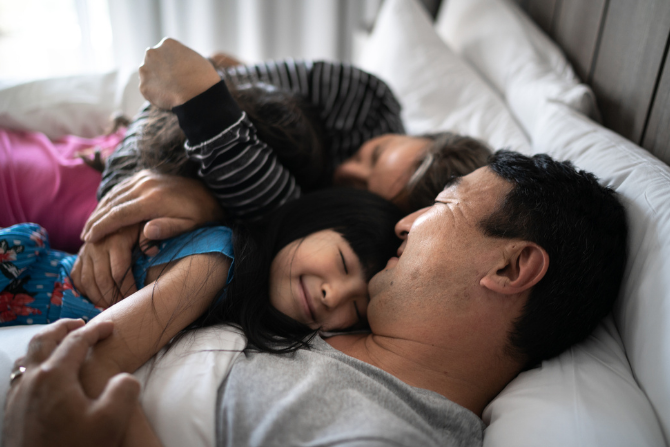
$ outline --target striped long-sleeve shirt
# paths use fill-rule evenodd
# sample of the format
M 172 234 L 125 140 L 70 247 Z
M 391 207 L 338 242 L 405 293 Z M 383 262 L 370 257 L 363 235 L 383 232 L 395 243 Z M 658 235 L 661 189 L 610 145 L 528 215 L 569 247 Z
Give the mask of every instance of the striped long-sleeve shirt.
M 301 192 L 291 173 L 281 165 L 271 148 L 258 138 L 253 125 L 231 97 L 225 84 L 221 82 L 202 94 L 173 109 L 187 138 L 186 149 L 188 156 L 199 165 L 198 174 L 231 218 L 248 221 L 260 218 L 287 201 L 299 197 Z M 399 104 L 386 84 L 374 76 L 347 64 L 323 62 L 307 62 L 287 60 L 279 62 L 267 62 L 256 65 L 233 67 L 221 73 L 222 78 L 234 85 L 263 82 L 302 95 L 319 109 L 324 129 L 329 162 L 335 167 L 354 154 L 365 140 L 387 133 L 404 133 Z M 140 169 L 138 146 L 138 138 L 148 114 L 148 106 L 135 119 L 129 127 L 125 138 L 108 161 L 98 193 L 99 199 L 116 184 Z

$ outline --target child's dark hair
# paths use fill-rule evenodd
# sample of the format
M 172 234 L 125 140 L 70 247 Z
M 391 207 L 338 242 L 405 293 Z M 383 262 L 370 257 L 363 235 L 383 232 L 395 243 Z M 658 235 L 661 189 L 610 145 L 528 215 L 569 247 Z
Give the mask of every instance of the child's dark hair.
M 294 241 L 299 240 L 319 231 L 330 229 L 340 233 L 349 244 L 360 260 L 368 280 L 383 268 L 390 257 L 394 256 L 400 243 L 394 232 L 395 223 L 402 217 L 401 211 L 393 204 L 367 191 L 343 188 L 321 190 L 286 204 L 270 215 L 264 222 L 253 228 L 235 228 L 234 245 L 235 256 L 233 281 L 228 286 L 225 298 L 220 300 L 197 322 L 198 327 L 226 322 L 238 325 L 246 335 L 249 345 L 259 350 L 269 352 L 290 352 L 302 347 L 307 347 L 307 343 L 315 331 L 283 314 L 272 306 L 269 299 L 269 279 L 272 260 L 282 248 Z
M 309 191 L 322 185 L 326 168 L 324 153 L 323 132 L 318 109 L 301 96 L 263 83 L 229 86 L 230 92 L 240 108 L 253 124 L 260 140 L 269 146 L 277 156 L 279 160 L 293 175 L 303 191 Z M 142 166 L 151 168 L 159 172 L 197 178 L 197 165 L 189 160 L 184 149 L 185 135 L 179 126 L 176 115 L 170 111 L 152 107 L 142 130 L 138 145 L 140 152 Z

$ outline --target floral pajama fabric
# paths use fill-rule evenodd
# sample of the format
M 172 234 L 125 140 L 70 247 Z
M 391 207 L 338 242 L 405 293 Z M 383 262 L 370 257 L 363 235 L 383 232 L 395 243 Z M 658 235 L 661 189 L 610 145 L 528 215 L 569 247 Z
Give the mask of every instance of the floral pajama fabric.
M 81 318 L 87 321 L 99 314 L 103 309 L 96 307 L 85 297 L 81 296 L 73 286 L 69 275 L 76 259 L 76 255 L 50 249 L 48 234 L 42 227 L 33 223 L 26 223 L 0 229 L 0 327 L 15 325 L 50 323 L 60 318 Z M 232 232 L 229 228 L 220 226 L 203 228 L 162 242 L 158 245 L 158 253 L 150 256 L 139 253 L 133 266 L 133 275 L 139 289 L 144 286 L 147 269 L 152 266 L 159 265 L 194 254 L 219 253 L 233 259 Z M 228 283 L 232 277 L 232 264 L 228 276 Z
M 82 318 L 87 321 L 102 311 L 97 308 L 73 288 L 69 274 L 77 257 L 64 252 L 50 249 L 48 236 L 43 228 L 36 224 L 21 224 L 0 230 L 0 326 L 23 324 L 46 324 L 61 318 Z

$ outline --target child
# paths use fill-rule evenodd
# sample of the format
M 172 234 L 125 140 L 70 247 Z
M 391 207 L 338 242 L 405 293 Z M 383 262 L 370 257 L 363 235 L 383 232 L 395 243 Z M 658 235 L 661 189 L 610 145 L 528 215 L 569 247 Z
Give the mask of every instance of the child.
M 295 341 L 315 330 L 343 330 L 355 326 L 365 326 L 367 280 L 382 268 L 399 245 L 392 228 L 402 214 L 391 204 L 366 191 L 329 189 L 310 194 L 277 210 L 265 223 L 249 228 L 237 228 L 235 238 L 230 228 L 218 226 L 203 228 L 162 242 L 151 256 L 136 249 L 132 275 L 141 290 L 120 302 L 126 306 L 139 299 L 134 295 L 147 295 L 148 284 L 155 279 L 151 303 L 169 321 L 180 313 L 193 315 L 182 327 L 168 331 L 173 335 L 197 318 L 212 303 L 198 325 L 224 321 L 238 323 L 256 344 L 267 348 L 271 339 L 276 335 Z M 72 285 L 68 275 L 76 256 L 49 249 L 47 233 L 35 224 L 22 224 L 0 230 L 0 288 L 3 292 L 0 310 L 0 325 L 48 323 L 64 317 L 90 320 L 102 311 L 79 294 Z M 190 258 L 209 258 L 225 275 L 202 275 L 203 271 L 191 272 L 212 290 L 218 290 L 230 283 L 226 294 L 218 299 L 189 290 L 172 291 L 156 287 L 171 277 L 171 269 Z M 167 301 L 173 305 L 165 305 L 164 296 L 171 296 Z M 204 303 L 193 308 L 196 301 Z

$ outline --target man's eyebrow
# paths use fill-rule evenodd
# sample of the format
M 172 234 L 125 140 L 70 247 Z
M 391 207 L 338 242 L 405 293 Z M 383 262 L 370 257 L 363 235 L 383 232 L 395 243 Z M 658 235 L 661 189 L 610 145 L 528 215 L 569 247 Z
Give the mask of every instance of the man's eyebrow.
M 372 163 L 372 165 L 375 166 L 385 147 L 379 144 L 373 149 L 372 158 L 371 157 Z

